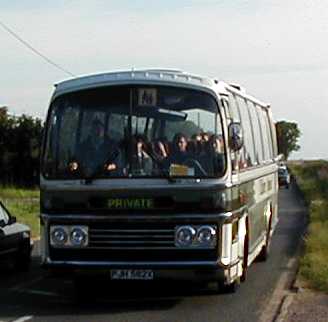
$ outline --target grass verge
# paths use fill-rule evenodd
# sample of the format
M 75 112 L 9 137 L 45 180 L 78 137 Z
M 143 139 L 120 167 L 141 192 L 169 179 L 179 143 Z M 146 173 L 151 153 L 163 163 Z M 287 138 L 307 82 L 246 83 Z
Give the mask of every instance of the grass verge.
M 305 162 L 301 164 L 291 166 L 292 171 L 297 180 L 298 185 L 303 194 L 309 208 L 310 222 L 307 235 L 305 241 L 305 253 L 301 260 L 300 267 L 300 276 L 306 280 L 310 287 L 328 293 L 328 162 L 324 161 L 313 161 L 311 162 Z

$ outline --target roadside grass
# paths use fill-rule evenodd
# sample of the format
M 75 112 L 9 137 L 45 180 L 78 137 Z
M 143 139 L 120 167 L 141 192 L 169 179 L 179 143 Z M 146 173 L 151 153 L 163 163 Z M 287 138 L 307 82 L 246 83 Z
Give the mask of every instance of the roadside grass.
M 39 198 L 40 194 L 40 190 L 36 188 L 34 189 L 20 188 L 12 186 L 0 186 L 0 198 L 1 200 L 6 199 L 25 198 Z
M 16 217 L 18 222 L 28 225 L 31 229 L 32 237 L 35 238 L 39 237 L 39 233 L 40 229 L 39 224 L 39 217 L 40 211 L 39 202 L 40 194 L 39 189 L 31 189 L 12 187 L 0 187 L 0 199 L 4 204 L 11 214 Z
M 291 166 L 292 173 L 296 178 L 299 187 L 304 196 L 309 209 L 310 223 L 308 229 L 308 233 L 305 239 L 305 253 L 300 262 L 300 274 L 308 283 L 310 287 L 328 293 L 328 162 L 322 161 L 306 162 L 301 165 L 295 165 Z

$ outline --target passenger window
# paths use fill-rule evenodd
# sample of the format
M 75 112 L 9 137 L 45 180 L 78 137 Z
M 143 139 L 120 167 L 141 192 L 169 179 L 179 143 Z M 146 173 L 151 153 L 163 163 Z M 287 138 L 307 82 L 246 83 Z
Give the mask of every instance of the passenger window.
M 251 103 L 249 105 L 249 109 L 251 117 L 251 122 L 254 133 L 255 147 L 255 154 L 257 161 L 258 164 L 262 163 L 263 159 L 263 153 L 262 138 L 261 140 L 262 134 L 258 117 L 256 110 L 257 108 L 255 104 Z
M 261 126 L 261 129 L 263 142 L 264 160 L 266 161 L 270 160 L 270 151 L 268 133 L 266 128 L 265 115 L 265 110 L 262 108 L 258 108 L 258 113 Z
M 234 122 L 240 122 L 240 112 L 238 106 L 237 99 L 235 95 L 231 95 L 229 96 L 230 106 L 231 116 Z
M 253 138 L 252 127 L 248 110 L 248 107 L 246 101 L 242 98 L 238 98 L 239 109 L 241 117 L 241 122 L 243 130 L 244 138 L 244 162 L 243 166 L 244 168 L 252 166 L 256 164 L 256 159 L 255 155 Z
M 232 119 L 232 113 L 229 108 L 230 105 L 228 100 L 225 96 L 221 101 L 221 103 L 224 109 L 227 120 L 231 121 Z
M 273 151 L 273 142 L 271 132 L 269 117 L 268 112 L 267 110 L 263 110 L 263 114 L 265 126 L 267 132 L 268 142 L 269 151 L 270 155 L 270 159 L 273 159 L 274 152 Z
M 230 115 L 233 123 L 234 122 L 240 122 L 240 114 L 239 109 L 237 103 L 237 97 L 231 94 L 229 96 L 230 111 Z M 234 172 L 240 168 L 239 162 L 240 163 L 244 164 L 243 159 L 244 161 L 243 149 L 240 149 L 242 150 L 236 152 L 232 151 L 231 154 L 231 161 L 232 171 Z M 238 163 L 238 160 L 238 155 L 240 155 L 240 159 Z

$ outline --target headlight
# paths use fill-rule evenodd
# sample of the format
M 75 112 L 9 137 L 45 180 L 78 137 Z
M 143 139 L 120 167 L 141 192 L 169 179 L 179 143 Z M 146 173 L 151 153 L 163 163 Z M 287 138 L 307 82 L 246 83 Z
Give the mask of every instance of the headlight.
M 50 242 L 51 246 L 58 248 L 67 248 L 86 247 L 88 244 L 88 226 L 73 226 L 59 225 L 57 226 L 50 226 Z
M 25 239 L 29 239 L 30 237 L 30 232 L 26 231 L 24 233 L 23 231 L 22 238 Z
M 177 228 L 175 236 L 175 245 L 179 247 L 186 247 L 191 246 L 193 242 L 196 235 L 196 230 L 191 226 L 180 226 L 182 227 Z
M 198 241 L 200 245 L 205 246 L 215 245 L 216 241 L 216 230 L 211 226 L 202 226 L 198 229 L 197 236 L 197 241 Z
M 51 245 L 56 246 L 63 246 L 66 244 L 68 237 L 68 235 L 66 230 L 64 227 L 56 226 L 52 226 L 50 230 L 50 239 Z
M 207 225 L 197 226 L 185 225 L 187 226 L 177 226 L 175 229 L 175 246 L 181 248 L 216 248 L 217 236 L 216 226 Z
M 87 233 L 84 228 L 76 227 L 71 230 L 70 236 L 70 240 L 73 246 L 81 246 L 86 244 L 87 240 Z

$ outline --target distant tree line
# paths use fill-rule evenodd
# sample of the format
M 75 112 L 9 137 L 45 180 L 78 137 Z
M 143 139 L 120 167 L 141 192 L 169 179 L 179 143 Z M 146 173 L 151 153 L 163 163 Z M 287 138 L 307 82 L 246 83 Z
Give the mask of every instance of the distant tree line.
M 41 141 L 42 126 L 42 122 L 40 119 L 25 115 L 17 116 L 9 115 L 7 107 L 0 107 L 0 185 L 8 185 L 31 186 L 37 185 L 39 181 L 39 161 Z

